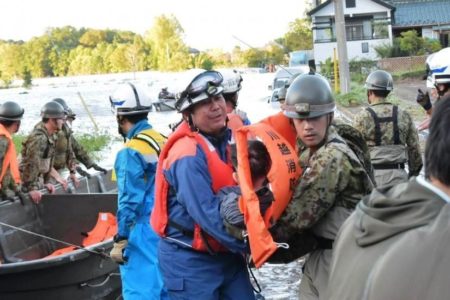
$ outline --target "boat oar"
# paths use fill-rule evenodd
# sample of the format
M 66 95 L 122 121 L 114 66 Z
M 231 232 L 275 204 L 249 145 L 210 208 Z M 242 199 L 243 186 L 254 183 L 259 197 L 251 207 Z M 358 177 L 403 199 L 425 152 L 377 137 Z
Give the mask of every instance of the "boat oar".
M 69 246 L 76 247 L 74 248 L 79 249 L 90 253 L 93 254 L 101 256 L 103 258 L 110 258 L 110 256 L 106 253 L 93 250 L 87 249 L 83 246 L 74 244 L 60 240 L 44 235 L 34 232 L 18 227 L 8 224 L 1 222 L 0 221 L 0 225 L 3 226 L 23 232 L 28 234 L 40 237 L 46 239 Z

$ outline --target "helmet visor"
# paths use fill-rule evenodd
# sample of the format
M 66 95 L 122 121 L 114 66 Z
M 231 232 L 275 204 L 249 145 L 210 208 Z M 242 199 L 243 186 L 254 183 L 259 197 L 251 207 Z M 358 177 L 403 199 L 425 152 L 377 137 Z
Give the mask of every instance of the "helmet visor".
M 188 87 L 185 92 L 186 96 L 190 97 L 191 99 L 196 97 L 202 93 L 205 92 L 212 95 L 215 94 L 214 87 L 218 87 L 222 84 L 223 79 L 222 75 L 218 72 L 214 71 L 207 71 L 202 73 L 195 77 Z

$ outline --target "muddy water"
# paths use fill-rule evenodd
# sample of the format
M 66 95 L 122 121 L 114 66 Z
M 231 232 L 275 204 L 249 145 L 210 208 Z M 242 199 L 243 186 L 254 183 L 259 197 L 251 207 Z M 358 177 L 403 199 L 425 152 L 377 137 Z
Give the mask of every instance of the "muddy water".
M 103 153 L 103 159 L 99 164 L 109 168 L 113 166 L 115 154 L 122 146 L 121 140 L 118 134 L 115 118 L 111 112 L 108 96 L 114 91 L 118 84 L 127 81 L 135 82 L 147 87 L 151 96 L 156 98 L 161 87 L 174 85 L 177 80 L 177 73 L 169 73 L 143 72 L 142 73 L 69 77 L 52 79 L 36 79 L 32 81 L 34 85 L 29 91 L 22 88 L 0 89 L 0 103 L 10 100 L 16 101 L 26 109 L 20 133 L 27 134 L 40 119 L 40 110 L 43 105 L 54 98 L 63 98 L 77 115 L 73 128 L 76 133 L 96 133 L 95 121 L 98 128 L 98 132 L 116 137 Z M 301 276 L 301 261 L 283 265 L 266 265 L 254 272 L 258 282 L 262 289 L 262 295 L 267 299 L 297 299 L 298 289 Z M 251 121 L 255 122 L 278 111 L 266 103 L 270 92 L 267 87 L 271 82 L 273 74 L 244 74 L 243 88 L 240 93 L 239 106 L 242 110 L 246 111 Z M 180 115 L 173 111 L 167 112 L 157 112 L 153 111 L 149 115 L 150 122 L 156 129 L 166 134 L 171 133 L 168 124 L 179 121 Z M 94 123 L 90 118 L 80 99 L 80 94 L 86 104 L 89 111 L 94 117 Z

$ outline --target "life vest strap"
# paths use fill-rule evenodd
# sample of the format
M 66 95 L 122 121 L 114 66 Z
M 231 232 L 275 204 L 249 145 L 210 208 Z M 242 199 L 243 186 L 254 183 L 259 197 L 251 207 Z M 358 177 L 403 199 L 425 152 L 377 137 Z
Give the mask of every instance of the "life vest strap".
M 394 144 L 398 145 L 400 143 L 398 121 L 398 107 L 394 105 L 393 107 L 392 116 L 390 117 L 386 117 L 380 118 L 376 113 L 371 107 L 367 107 L 366 109 L 371 115 L 374 121 L 375 125 L 375 142 L 376 146 L 380 146 L 381 144 L 381 128 L 380 124 L 383 123 L 393 122 L 393 132 Z

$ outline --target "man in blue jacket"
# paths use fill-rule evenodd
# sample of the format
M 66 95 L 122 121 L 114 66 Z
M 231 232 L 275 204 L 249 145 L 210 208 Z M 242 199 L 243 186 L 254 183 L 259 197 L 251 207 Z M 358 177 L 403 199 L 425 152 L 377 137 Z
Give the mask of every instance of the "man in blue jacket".
M 117 213 L 118 233 L 115 237 L 114 246 L 110 254 L 112 259 L 120 264 L 123 295 L 124 299 L 168 299 L 159 271 L 156 249 L 159 238 L 150 227 L 149 220 L 150 214 L 153 207 L 154 195 L 154 179 L 158 157 L 166 138 L 152 128 L 147 119 L 148 113 L 151 109 L 151 101 L 141 88 L 129 83 L 120 86 L 110 99 L 112 107 L 116 114 L 119 132 L 127 141 L 124 148 L 117 155 L 114 167 L 118 188 L 118 209 Z
M 162 275 L 171 299 L 200 299 L 204 300 L 235 299 L 246 300 L 255 299 L 249 279 L 243 254 L 247 249 L 246 244 L 227 234 L 220 215 L 218 191 L 223 187 L 237 184 L 232 177 L 233 171 L 230 160 L 228 143 L 231 132 L 226 126 L 226 105 L 222 93 L 222 75 L 214 71 L 203 71 L 195 77 L 180 96 L 176 104 L 177 110 L 183 114 L 183 121 L 169 138 L 160 158 L 156 178 L 155 206 L 151 218 L 151 223 L 156 232 L 163 237 L 159 246 L 159 258 Z

